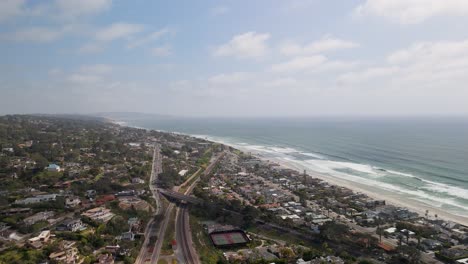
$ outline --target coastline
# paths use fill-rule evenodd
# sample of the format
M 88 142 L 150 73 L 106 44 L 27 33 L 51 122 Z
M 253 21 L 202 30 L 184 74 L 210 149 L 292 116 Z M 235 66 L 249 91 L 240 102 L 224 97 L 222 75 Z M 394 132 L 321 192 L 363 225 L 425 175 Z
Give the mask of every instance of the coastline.
M 241 151 L 245 153 L 252 153 L 252 155 L 266 162 L 272 162 L 277 164 L 284 168 L 291 169 L 300 172 L 306 169 L 309 176 L 320 179 L 330 184 L 347 188 L 357 193 L 362 193 L 373 199 L 380 200 L 385 200 L 388 204 L 408 209 L 419 214 L 420 216 L 424 216 L 427 209 L 429 212 L 429 219 L 435 219 L 434 214 L 438 215 L 437 219 L 454 222 L 468 227 L 468 217 L 459 216 L 442 210 L 435 207 L 428 206 L 421 202 L 414 201 L 410 199 L 403 200 L 404 197 L 399 198 L 397 194 L 386 191 L 384 192 L 378 192 L 370 189 L 370 186 L 351 181 L 349 181 L 321 173 L 299 165 L 294 163 L 293 161 L 286 161 L 280 158 L 271 157 L 267 158 L 263 157 L 261 152 L 253 152 L 249 149 L 244 149 L 240 146 L 231 144 L 221 141 L 211 139 L 204 136 L 190 134 L 138 127 L 129 125 L 128 123 L 111 119 L 108 119 L 110 123 L 121 126 L 148 130 L 152 130 L 165 133 L 171 133 L 189 136 L 191 137 L 204 139 L 204 140 L 225 145 Z
M 308 170 L 307 174 L 312 177 L 317 178 L 334 185 L 348 188 L 354 192 L 366 194 L 368 196 L 376 200 L 385 200 L 389 204 L 399 207 L 406 208 L 417 213 L 421 216 L 425 215 L 426 210 L 429 210 L 429 218 L 434 220 L 434 214 L 438 215 L 437 219 L 442 219 L 442 220 L 455 222 L 463 225 L 468 226 L 468 218 L 461 216 L 455 215 L 433 207 L 427 206 L 422 203 L 413 202 L 409 199 L 403 201 L 397 197 L 393 197 L 390 193 L 386 194 L 378 193 L 368 189 L 368 186 L 363 185 L 359 185 L 355 182 L 347 181 L 317 172 Z M 298 171 L 301 171 L 299 167 L 279 159 L 272 159 L 272 161 L 278 164 L 282 167 Z M 266 160 L 260 156 L 254 155 L 264 160 Z

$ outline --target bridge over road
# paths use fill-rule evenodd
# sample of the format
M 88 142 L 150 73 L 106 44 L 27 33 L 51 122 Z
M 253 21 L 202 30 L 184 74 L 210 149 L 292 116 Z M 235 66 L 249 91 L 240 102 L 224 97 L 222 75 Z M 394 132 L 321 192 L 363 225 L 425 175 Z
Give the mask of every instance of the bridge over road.
M 178 201 L 183 202 L 194 204 L 199 204 L 203 202 L 204 201 L 200 199 L 192 196 L 182 194 L 182 193 L 177 192 L 169 190 L 159 189 L 159 193 L 170 199 Z

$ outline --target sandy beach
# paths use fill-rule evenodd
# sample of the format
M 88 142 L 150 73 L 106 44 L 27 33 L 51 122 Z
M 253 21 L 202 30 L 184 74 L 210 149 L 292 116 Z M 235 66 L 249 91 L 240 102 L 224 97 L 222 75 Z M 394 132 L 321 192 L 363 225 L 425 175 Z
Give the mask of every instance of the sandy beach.
M 299 164 L 296 164 L 292 161 L 286 161 L 282 159 L 269 157 L 267 158 L 263 157 L 261 153 L 256 153 L 249 149 L 243 149 L 238 146 L 231 146 L 245 152 L 249 152 L 253 155 L 265 161 L 276 163 L 285 168 L 295 170 L 301 172 L 306 169 L 308 175 L 314 178 L 318 178 L 331 184 L 348 188 L 355 192 L 363 193 L 376 200 L 385 200 L 388 204 L 409 209 L 409 210 L 417 213 L 423 217 L 428 209 L 429 213 L 429 218 L 434 220 L 437 213 L 437 219 L 442 219 L 448 221 L 452 221 L 463 225 L 468 226 L 468 218 L 452 214 L 431 206 L 409 199 L 400 198 L 398 194 L 387 191 L 381 191 L 377 192 L 371 189 L 371 186 L 341 179 L 328 175 L 313 171 L 308 168 L 304 167 Z M 229 145 L 224 143 L 222 144 Z

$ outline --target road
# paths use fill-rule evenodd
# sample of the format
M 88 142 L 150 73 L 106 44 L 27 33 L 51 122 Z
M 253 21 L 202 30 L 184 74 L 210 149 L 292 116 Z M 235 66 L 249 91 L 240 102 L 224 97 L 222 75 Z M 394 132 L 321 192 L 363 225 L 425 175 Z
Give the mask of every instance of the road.
M 159 194 L 156 187 L 153 183 L 157 178 L 157 177 L 162 171 L 162 157 L 160 151 L 160 146 L 155 143 L 153 156 L 152 169 L 149 184 L 150 190 L 156 203 L 156 208 L 154 216 L 160 215 L 162 209 Z M 158 229 L 157 222 L 156 224 L 153 217 L 148 223 L 145 229 L 145 241 L 144 241 L 139 254 L 135 262 L 136 264 L 140 264 L 145 263 L 147 259 L 151 259 L 155 252 L 148 252 L 150 240 L 151 235 L 156 233 Z
M 179 209 L 177 214 L 176 225 L 176 241 L 178 241 L 178 247 L 182 254 L 182 261 L 179 263 L 192 264 L 196 264 L 200 263 L 199 258 L 193 246 L 192 238 L 190 228 L 189 219 L 189 215 L 188 210 L 184 204 Z
M 167 208 L 164 214 L 164 216 L 165 216 L 161 225 L 158 233 L 158 237 L 155 244 L 154 249 L 152 253 L 151 260 L 149 263 L 157 263 L 159 258 L 162 246 L 162 245 L 167 227 L 171 219 L 172 212 L 174 208 L 174 204 L 170 204 Z
M 200 263 L 198 254 L 193 246 L 191 229 L 190 231 L 189 214 L 186 205 L 181 205 L 177 212 L 176 223 L 176 240 L 178 243 L 178 247 L 182 254 L 182 258 L 181 262 L 187 264 L 198 264 Z M 208 175 L 219 161 L 225 154 L 224 152 L 212 159 L 210 164 L 203 173 L 204 175 Z M 184 193 L 184 195 L 190 195 L 197 184 L 200 178 L 197 178 L 187 189 Z M 191 177 L 185 182 L 187 183 L 191 181 L 193 177 Z M 182 186 L 186 184 L 184 183 Z

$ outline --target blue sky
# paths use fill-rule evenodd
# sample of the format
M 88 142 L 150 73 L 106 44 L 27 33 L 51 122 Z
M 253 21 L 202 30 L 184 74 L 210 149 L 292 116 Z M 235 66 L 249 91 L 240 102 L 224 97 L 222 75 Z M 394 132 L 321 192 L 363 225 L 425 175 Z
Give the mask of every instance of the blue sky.
M 468 0 L 327 0 L 189 1 L 98 0 L 1 0 L 0 8 L 0 114 L 21 113 L 84 113 L 126 111 L 191 116 L 318 116 L 341 115 L 403 116 L 420 115 L 467 115 L 468 81 Z

